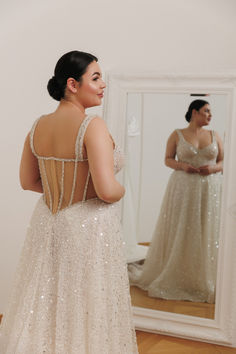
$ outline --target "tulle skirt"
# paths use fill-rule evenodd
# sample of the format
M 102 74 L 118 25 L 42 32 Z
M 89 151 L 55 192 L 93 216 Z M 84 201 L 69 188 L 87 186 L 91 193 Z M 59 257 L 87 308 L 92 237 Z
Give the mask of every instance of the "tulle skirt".
M 124 255 L 124 245 L 122 237 L 118 203 L 107 204 L 98 199 L 94 199 L 77 203 L 61 211 L 53 216 L 41 197 L 33 213 L 18 266 L 8 311 L 4 314 L 0 334 L 0 342 L 1 354 L 125 354 L 138 353 L 134 328 L 132 321 L 132 314 L 126 263 Z
M 155 297 L 173 300 L 186 300 L 198 302 L 203 302 L 214 303 L 215 299 L 216 272 L 217 270 L 217 258 L 219 243 L 220 216 L 222 181 L 222 174 L 218 173 L 207 176 L 201 176 L 198 174 L 188 174 L 182 171 L 174 171 L 169 180 L 156 226 L 146 259 L 144 265 L 132 264 L 129 267 L 129 271 L 130 283 L 148 291 L 148 293 L 151 297 Z

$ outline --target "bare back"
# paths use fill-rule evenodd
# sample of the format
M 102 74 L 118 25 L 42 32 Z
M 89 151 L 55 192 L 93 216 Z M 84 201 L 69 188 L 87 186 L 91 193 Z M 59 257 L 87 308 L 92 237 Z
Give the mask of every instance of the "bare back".
M 45 202 L 53 214 L 60 210 L 73 204 L 79 201 L 83 201 L 93 198 L 97 196 L 90 175 L 86 150 L 83 142 L 86 129 L 89 123 L 94 117 L 88 115 L 83 119 L 68 119 L 64 117 L 53 115 L 43 116 L 35 122 L 30 133 L 30 142 L 32 151 L 38 160 L 44 194 Z

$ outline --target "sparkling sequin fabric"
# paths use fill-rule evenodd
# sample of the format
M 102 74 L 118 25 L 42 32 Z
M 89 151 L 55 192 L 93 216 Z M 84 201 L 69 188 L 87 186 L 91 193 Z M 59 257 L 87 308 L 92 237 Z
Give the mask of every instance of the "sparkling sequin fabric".
M 222 177 L 221 173 L 212 174 L 208 176 L 201 176 L 197 174 L 189 174 L 182 171 L 174 171 L 169 180 L 152 240 L 144 265 L 134 264 L 129 265 L 129 271 L 130 283 L 148 291 L 149 296 L 167 299 L 214 303 L 215 299 L 215 292 L 217 261 L 218 241 L 220 222 L 220 212 Z M 197 149 L 185 140 L 182 134 L 178 129 L 179 140 L 177 148 L 177 156 L 179 161 L 187 162 L 196 167 L 211 164 L 215 164 L 218 152 L 218 146 L 212 131 L 212 143 L 203 149 Z
M 18 266 L 8 311 L 3 317 L 0 341 L 0 354 L 134 354 L 138 353 L 133 323 L 126 262 L 124 255 L 124 246 L 120 221 L 119 203 L 108 204 L 96 198 L 75 203 L 53 214 L 41 196 L 33 213 Z M 114 150 L 114 160 L 116 173 L 122 166 L 122 155 L 118 148 Z

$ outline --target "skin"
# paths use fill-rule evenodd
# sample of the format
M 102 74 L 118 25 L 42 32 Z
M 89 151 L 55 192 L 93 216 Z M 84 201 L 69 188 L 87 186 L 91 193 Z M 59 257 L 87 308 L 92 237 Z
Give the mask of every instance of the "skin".
M 170 136 L 167 142 L 166 152 L 165 157 L 165 165 L 176 170 L 181 170 L 187 173 L 197 173 L 204 176 L 223 171 L 223 144 L 221 139 L 215 131 L 215 135 L 218 146 L 218 153 L 217 160 L 215 165 L 207 165 L 196 168 L 185 162 L 180 162 L 175 159 L 176 154 L 176 150 L 179 139 L 178 135 L 175 130 Z M 204 126 L 208 126 L 210 123 L 212 115 L 211 114 L 210 106 L 206 104 L 198 110 L 193 110 L 190 122 L 188 127 L 181 130 L 185 140 L 198 149 L 204 148 L 212 143 L 212 139 L 210 131 L 203 128 Z
M 101 70 L 97 62 L 93 61 L 88 66 L 86 71 L 79 82 L 72 78 L 68 78 L 64 97 L 60 102 L 55 112 L 44 116 L 41 118 L 36 130 L 40 129 L 40 125 L 45 127 L 44 132 L 55 124 L 55 130 L 58 127 L 65 127 L 65 129 L 70 129 L 73 134 L 77 131 L 82 122 L 85 117 L 85 109 L 91 107 L 100 105 L 102 101 L 104 90 L 106 86 L 102 78 Z M 97 196 L 104 201 L 108 203 L 112 203 L 121 199 L 125 192 L 124 187 L 115 179 L 113 155 L 114 143 L 105 124 L 104 120 L 99 117 L 95 117 L 89 124 L 84 137 L 84 153 L 88 160 L 93 183 L 95 196 Z M 33 154 L 30 146 L 29 133 L 26 138 L 22 155 L 20 167 L 20 181 L 23 189 L 31 190 L 36 192 L 43 193 L 42 183 L 41 182 L 37 158 Z M 43 143 L 42 146 L 37 147 L 37 153 L 45 156 L 46 151 L 43 151 Z M 74 142 L 72 145 L 71 154 L 73 154 Z M 54 150 L 58 147 L 55 145 Z M 41 136 L 43 140 L 43 134 Z

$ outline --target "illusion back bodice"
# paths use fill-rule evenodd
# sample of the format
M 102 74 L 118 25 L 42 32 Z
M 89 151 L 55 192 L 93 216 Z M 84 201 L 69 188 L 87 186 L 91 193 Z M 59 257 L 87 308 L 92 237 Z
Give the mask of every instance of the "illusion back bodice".
M 188 163 L 197 168 L 201 166 L 215 164 L 217 159 L 218 153 L 218 145 L 215 136 L 214 131 L 211 131 L 212 139 L 212 140 L 211 144 L 210 144 L 205 147 L 200 149 L 196 147 L 187 141 L 185 139 L 182 133 L 178 128 L 176 131 L 178 135 L 179 139 L 177 146 L 176 152 L 178 160 L 179 161 Z
M 39 166 L 43 189 L 44 198 L 45 202 L 53 214 L 77 202 L 97 197 L 96 193 L 94 189 L 89 169 L 88 160 L 84 152 L 84 136 L 89 123 L 96 116 L 86 116 L 79 127 L 74 146 L 74 153 L 69 157 L 44 156 L 40 155 L 36 152 L 34 138 L 36 128 L 40 118 L 35 121 L 30 133 L 30 143 L 33 154 L 37 157 Z M 118 147 L 115 144 L 114 155 L 114 170 L 116 174 L 123 167 L 123 157 Z M 53 132 L 50 137 L 53 140 Z M 62 140 L 61 145 L 66 144 Z

